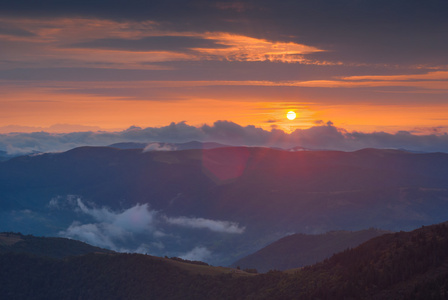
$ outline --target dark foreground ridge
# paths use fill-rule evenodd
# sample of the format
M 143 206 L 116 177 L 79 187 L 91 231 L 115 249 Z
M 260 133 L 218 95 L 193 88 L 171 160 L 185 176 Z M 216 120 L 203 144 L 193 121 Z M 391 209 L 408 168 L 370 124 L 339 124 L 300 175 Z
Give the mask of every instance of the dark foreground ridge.
M 179 261 L 138 254 L 90 254 L 60 259 L 38 257 L 27 254 L 0 254 L 0 294 L 9 299 L 446 299 L 448 292 L 448 224 L 444 223 L 425 227 L 409 232 L 386 234 L 372 239 L 353 249 L 342 252 L 318 264 L 292 272 L 271 271 L 265 274 L 252 275 L 236 270 L 187 263 Z
M 309 235 L 305 234 L 293 234 L 280 239 L 254 253 L 247 256 L 239 260 L 232 264 L 233 267 L 248 268 L 255 269 L 261 272 L 266 272 L 270 270 L 284 270 L 302 267 L 314 264 L 328 258 L 334 254 L 349 248 L 353 248 L 370 239 L 391 232 L 383 230 L 375 229 L 369 229 L 357 231 L 333 231 L 322 234 Z

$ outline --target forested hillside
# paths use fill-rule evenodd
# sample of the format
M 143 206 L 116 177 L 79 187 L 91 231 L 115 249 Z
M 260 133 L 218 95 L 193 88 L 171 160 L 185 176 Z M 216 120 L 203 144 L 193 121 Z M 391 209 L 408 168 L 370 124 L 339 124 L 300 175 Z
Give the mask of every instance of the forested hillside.
M 201 265 L 193 265 L 179 261 L 136 254 L 90 254 L 62 259 L 41 258 L 24 254 L 0 254 L 0 293 L 8 299 L 283 299 L 445 299 L 448 294 L 448 225 L 445 223 L 426 227 L 410 232 L 403 232 L 388 234 L 372 239 L 353 249 L 337 254 L 326 260 L 313 266 L 303 268 L 292 274 L 276 271 L 258 275 L 250 275 L 237 270 L 222 269 Z
M 269 245 L 250 255 L 239 260 L 232 264 L 233 267 L 250 268 L 254 268 L 261 272 L 266 272 L 270 270 L 284 270 L 296 268 L 314 264 L 348 248 L 352 248 L 374 237 L 387 233 L 388 231 L 372 229 L 357 231 L 334 231 L 323 234 L 310 235 L 302 234 L 294 234 L 283 238 Z
M 64 238 L 46 237 L 37 237 L 30 235 L 25 235 L 18 233 L 0 233 L 0 254 L 9 253 L 25 253 L 40 256 L 56 258 L 62 258 L 70 256 L 80 255 L 90 253 L 112 253 L 113 251 L 92 246 L 83 242 Z

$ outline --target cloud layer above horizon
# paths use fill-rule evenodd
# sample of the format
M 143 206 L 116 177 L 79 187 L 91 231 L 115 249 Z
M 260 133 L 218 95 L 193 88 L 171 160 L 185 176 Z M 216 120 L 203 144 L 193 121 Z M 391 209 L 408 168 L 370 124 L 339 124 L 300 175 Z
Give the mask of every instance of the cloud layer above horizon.
M 309 128 L 318 120 L 331 120 L 347 129 L 394 132 L 420 127 L 448 127 L 448 109 L 448 40 L 445 35 L 448 28 L 448 2 L 439 0 L 352 1 L 348 0 L 284 1 L 264 0 L 206 1 L 202 0 L 182 1 L 94 0 L 90 1 L 18 0 L 3 3 L 0 8 L 0 127 L 11 125 L 45 127 L 59 123 L 80 124 L 91 128 L 124 129 L 135 123 L 143 127 L 158 127 L 170 121 L 178 123 L 185 119 L 189 124 L 209 124 L 219 118 L 247 126 L 251 124 L 268 130 L 270 123 L 283 128 Z M 284 115 L 288 109 L 301 110 L 295 123 L 286 123 Z
M 91 131 L 66 133 L 51 133 L 45 132 L 0 134 L 0 150 L 4 151 L 9 155 L 29 154 L 35 152 L 53 152 L 66 151 L 76 147 L 85 146 L 107 146 L 115 143 L 128 142 L 147 144 L 155 142 L 172 143 L 183 143 L 192 141 L 209 142 L 215 142 L 231 146 L 247 146 L 278 147 L 286 149 L 301 147 L 316 150 L 333 150 L 352 151 L 364 148 L 377 148 L 404 149 L 412 151 L 435 152 L 448 152 L 448 135 L 439 128 L 434 128 L 430 131 L 400 131 L 396 133 L 376 132 L 366 133 L 358 131 L 350 132 L 342 128 L 337 127 L 330 121 L 326 123 L 321 121 L 313 127 L 306 129 L 297 129 L 289 134 L 274 128 L 270 131 L 252 125 L 243 126 L 227 121 L 217 121 L 213 125 L 191 126 L 184 122 L 172 123 L 167 126 L 142 128 L 133 126 L 124 131 L 114 132 Z M 176 149 L 166 144 L 163 148 L 151 146 L 141 151 L 164 150 Z

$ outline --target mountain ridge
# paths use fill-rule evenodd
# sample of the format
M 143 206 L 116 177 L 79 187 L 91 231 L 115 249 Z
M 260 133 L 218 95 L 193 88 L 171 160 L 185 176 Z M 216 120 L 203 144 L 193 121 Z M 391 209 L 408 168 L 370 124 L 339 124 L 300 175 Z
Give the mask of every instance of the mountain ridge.
M 300 268 L 305 266 L 314 264 L 328 258 L 334 254 L 349 248 L 353 248 L 370 239 L 383 234 L 390 233 L 390 231 L 380 230 L 374 228 L 358 231 L 333 231 L 317 235 L 293 234 L 280 239 L 259 250 L 256 252 L 240 259 L 230 265 L 233 267 L 250 268 L 254 268 L 261 272 L 266 272 L 270 270 L 277 270 L 284 271 L 290 269 Z
M 75 298 L 90 299 L 268 299 L 276 300 L 307 299 L 443 299 L 448 293 L 448 224 L 444 223 L 427 226 L 408 232 L 391 233 L 376 237 L 354 248 L 338 253 L 319 263 L 290 272 L 271 271 L 265 274 L 254 275 L 235 270 L 189 264 L 166 258 L 160 258 L 139 254 L 97 254 L 93 253 L 61 259 L 32 256 L 25 254 L 0 254 L 0 292 L 7 297 L 17 299 L 71 299 Z
M 443 221 L 448 213 L 448 155 L 443 153 L 417 154 L 385 150 L 369 150 L 353 152 L 329 151 L 306 151 L 292 152 L 255 147 L 234 147 L 172 151 L 143 151 L 139 149 L 122 150 L 109 147 L 80 147 L 66 152 L 17 157 L 0 163 L 0 231 L 20 231 L 29 234 L 55 236 L 60 234 L 92 242 L 101 247 L 136 249 L 140 247 L 139 241 L 151 248 L 149 252 L 156 255 L 183 256 L 199 247 L 200 253 L 209 254 L 208 264 L 228 265 L 291 232 L 311 234 L 337 230 L 358 230 L 373 227 L 389 230 L 410 230 L 421 226 Z M 114 218 L 125 218 L 130 212 L 144 214 L 149 222 L 146 229 L 155 234 L 144 237 L 141 229 L 126 233 L 129 238 L 122 242 L 123 238 L 105 230 L 113 222 Z M 92 240 L 80 234 L 87 229 L 91 229 Z M 113 218 L 94 219 L 106 213 Z

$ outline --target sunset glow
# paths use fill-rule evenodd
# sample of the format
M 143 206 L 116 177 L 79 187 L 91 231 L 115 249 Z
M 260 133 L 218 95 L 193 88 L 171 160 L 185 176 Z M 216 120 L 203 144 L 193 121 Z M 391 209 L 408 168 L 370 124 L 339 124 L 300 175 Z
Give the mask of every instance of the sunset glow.
M 182 10 L 174 11 L 160 4 L 160 15 L 132 3 L 126 12 L 112 8 L 93 9 L 74 3 L 59 8 L 46 6 L 46 15 L 39 14 L 41 7 L 11 5 L 0 13 L 0 38 L 2 45 L 0 56 L 0 133 L 44 131 L 59 132 L 65 128 L 70 132 L 78 128 L 112 131 L 125 130 L 131 126 L 158 127 L 181 122 L 194 126 L 211 125 L 220 120 L 270 131 L 275 129 L 290 133 L 298 129 L 302 130 L 329 123 L 340 130 L 370 133 L 380 131 L 392 134 L 403 131 L 415 134 L 442 134 L 448 131 L 448 63 L 445 59 L 448 45 L 442 37 L 444 23 L 430 7 L 422 7 L 428 17 L 421 17 L 427 29 L 414 30 L 419 22 L 409 22 L 405 15 L 414 13 L 413 7 L 404 5 L 402 12 L 390 12 L 388 31 L 367 26 L 383 14 L 384 8 L 371 4 L 360 5 L 357 12 L 342 7 L 319 11 L 302 3 L 291 7 L 280 4 L 234 2 L 209 5 L 183 4 Z M 425 41 L 418 47 L 410 47 L 408 43 L 419 44 L 419 39 Z M 285 113 L 293 110 L 297 118 L 289 114 L 285 119 Z
M 296 113 L 293 111 L 289 111 L 287 114 L 287 119 L 292 120 L 294 120 L 296 117 Z

